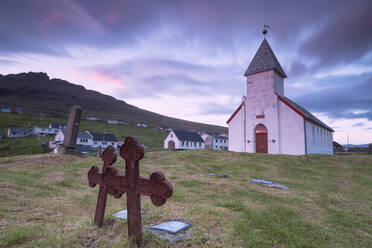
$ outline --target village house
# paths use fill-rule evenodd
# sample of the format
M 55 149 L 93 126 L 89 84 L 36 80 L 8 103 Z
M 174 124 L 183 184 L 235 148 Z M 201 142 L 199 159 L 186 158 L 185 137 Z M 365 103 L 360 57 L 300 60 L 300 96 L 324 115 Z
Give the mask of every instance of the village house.
M 93 142 L 92 147 L 96 149 L 100 146 L 104 149 L 108 147 L 107 146 L 111 145 L 112 146 L 115 148 L 117 147 L 119 143 L 115 134 L 103 133 L 105 134 L 99 133 L 97 133 L 89 132 L 92 137 Z
M 98 121 L 101 119 L 94 117 L 88 117 L 85 119 L 89 120 L 94 121 Z
M 110 120 L 112 119 L 106 121 L 108 122 L 106 123 L 111 124 L 118 124 L 123 125 L 126 124 L 124 125 L 128 124 L 122 120 Z
M 288 154 L 295 155 L 316 153 L 325 154 L 333 154 L 333 130 L 328 126 L 317 118 L 304 108 L 291 100 L 284 95 L 284 80 L 287 76 L 275 56 L 266 39 L 264 39 L 248 68 L 245 73 L 247 90 L 241 104 L 227 121 L 229 128 L 229 151 L 242 152 L 280 154 Z
M 56 133 L 60 130 L 66 129 L 66 125 L 57 123 L 50 123 L 49 126 L 49 128 L 54 129 L 54 130 Z
M 9 129 L 8 127 L 7 137 L 10 138 L 20 138 L 30 136 L 32 133 L 27 130 L 26 128 L 22 128 L 10 127 Z
M 54 135 L 57 133 L 58 133 L 59 129 L 49 128 L 49 127 L 47 128 L 34 126 L 33 131 L 32 130 L 33 135 L 37 136 L 41 136 Z
M 147 124 L 142 123 L 138 123 L 137 125 L 138 127 L 142 127 L 147 128 L 148 127 Z
M 226 136 L 215 134 L 213 134 L 203 133 L 201 136 L 205 142 L 205 149 L 214 150 L 228 150 L 228 137 Z
M 173 150 L 181 150 L 200 149 L 205 149 L 205 142 L 197 132 L 186 131 L 182 130 L 172 130 L 168 135 L 164 141 L 164 149 Z
M 0 108 L 1 112 L 10 113 L 11 111 L 11 109 L 10 108 L 2 107 Z
M 97 150 L 100 145 L 103 149 L 108 148 L 106 147 L 110 145 L 116 148 L 119 144 L 119 143 L 115 135 L 106 133 L 105 134 L 89 132 L 90 131 L 85 130 L 78 133 L 77 139 L 76 142 L 76 148 L 78 151 L 82 151 Z M 62 130 L 61 130 L 57 133 L 53 142 L 50 142 L 50 146 L 53 150 L 56 146 L 64 144 L 63 143 L 65 133 L 65 129 L 64 129 Z M 58 150 L 54 152 L 58 154 Z

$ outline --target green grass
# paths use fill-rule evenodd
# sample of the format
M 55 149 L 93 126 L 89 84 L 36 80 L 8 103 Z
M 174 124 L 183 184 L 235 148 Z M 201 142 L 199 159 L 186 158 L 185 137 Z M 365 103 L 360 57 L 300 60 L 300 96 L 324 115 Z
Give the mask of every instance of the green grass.
M 144 233 L 144 247 L 372 247 L 372 156 L 365 155 L 337 156 L 316 155 L 298 156 L 248 154 L 219 151 L 196 150 L 192 151 L 170 152 L 166 151 L 146 153 L 145 158 L 140 162 L 141 176 L 148 177 L 154 170 L 161 170 L 172 183 L 174 190 L 173 196 L 161 207 L 155 207 L 147 196 L 140 197 L 142 208 L 145 212 L 142 225 L 146 226 L 173 219 L 185 220 L 193 225 L 187 232 L 188 239 L 180 243 L 172 244 L 160 240 L 148 233 Z M 55 155 L 32 155 L 0 158 L 0 247 L 128 247 L 126 220 L 115 219 L 111 214 L 127 207 L 125 195 L 120 199 L 108 197 L 104 226 L 100 228 L 93 225 L 94 212 L 99 187 L 89 188 L 85 174 L 93 164 L 102 166 L 101 160 L 90 157 L 79 157 Z M 288 191 L 266 187 L 249 182 L 252 177 L 271 180 L 289 187 Z M 228 174 L 230 178 L 202 177 L 205 173 Z M 116 165 L 120 172 L 124 172 L 124 161 L 119 157 Z
M 121 125 L 109 124 L 106 122 L 81 120 L 79 131 L 88 130 L 94 132 L 102 133 L 106 132 L 115 134 L 119 141 L 124 141 L 127 136 L 134 136 L 138 139 L 139 143 L 144 144 L 146 151 L 154 151 L 163 150 L 163 142 L 168 134 L 166 131 L 159 132 L 153 127 L 146 128 L 138 127 L 134 125 Z M 0 112 L 0 134 L 6 136 L 9 127 L 21 127 L 26 128 L 31 131 L 34 126 L 47 127 L 51 123 L 55 122 L 63 124 L 67 124 L 67 118 L 61 118 L 41 117 L 37 115 L 25 114 L 13 114 Z M 40 154 L 44 152 L 41 146 L 41 141 L 48 143 L 50 139 L 54 139 L 53 135 L 48 137 L 42 137 L 40 142 L 36 137 L 5 139 L 0 140 L 0 157 L 5 157 L 32 154 Z

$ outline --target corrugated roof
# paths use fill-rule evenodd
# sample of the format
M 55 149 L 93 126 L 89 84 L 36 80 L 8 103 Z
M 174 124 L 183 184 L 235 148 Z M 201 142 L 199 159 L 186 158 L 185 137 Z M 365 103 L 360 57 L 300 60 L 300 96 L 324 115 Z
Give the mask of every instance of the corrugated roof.
M 288 104 L 288 103 L 301 113 L 304 118 L 309 120 L 333 132 L 335 131 L 327 125 L 321 121 L 316 117 L 308 111 L 303 107 L 286 97 L 282 96 L 281 96 L 277 94 L 277 95 L 279 98 L 281 100 Z
M 92 137 L 93 135 L 93 140 L 98 141 L 111 141 L 116 142 L 118 141 L 115 135 L 114 134 L 104 133 L 106 134 L 99 133 L 95 133 L 91 132 Z
M 266 39 L 264 39 L 254 57 L 247 69 L 244 75 L 246 76 L 252 74 L 260 72 L 267 71 L 273 69 L 280 75 L 285 78 L 287 78 L 286 74 L 282 68 L 275 55 L 268 43 Z
M 173 130 L 173 131 L 179 140 L 183 141 L 187 141 L 200 142 L 204 143 L 204 141 L 201 137 L 197 132 L 194 132 L 182 130 Z

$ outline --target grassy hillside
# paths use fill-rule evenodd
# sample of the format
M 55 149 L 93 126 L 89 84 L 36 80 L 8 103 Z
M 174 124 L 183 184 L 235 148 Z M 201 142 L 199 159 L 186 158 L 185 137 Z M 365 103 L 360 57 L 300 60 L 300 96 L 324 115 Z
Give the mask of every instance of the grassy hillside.
M 144 128 L 133 125 L 121 125 L 109 124 L 105 122 L 101 122 L 82 120 L 79 131 L 86 130 L 102 133 L 106 132 L 116 134 L 117 138 L 123 141 L 128 136 L 133 136 L 137 137 L 138 141 L 146 146 L 146 150 L 161 150 L 163 147 L 163 142 L 168 133 L 164 131 L 160 132 L 156 131 L 155 128 Z M 28 128 L 31 132 L 33 126 L 47 127 L 51 122 L 55 122 L 65 124 L 67 123 L 67 118 L 60 118 L 40 117 L 40 115 L 22 114 L 17 114 L 1 113 L 0 111 L 0 134 L 6 135 L 8 127 L 21 127 Z M 40 141 L 34 137 L 29 137 L 27 138 L 23 138 L 0 140 L 0 157 L 31 154 L 38 154 L 43 152 Z M 47 137 L 44 141 L 48 142 Z
M 147 153 L 141 163 L 141 175 L 148 177 L 153 170 L 161 170 L 172 183 L 174 188 L 174 195 L 161 207 L 154 207 L 148 197 L 141 197 L 144 227 L 163 221 L 174 219 L 185 220 L 193 225 L 187 232 L 188 239 L 178 244 L 170 244 L 160 240 L 149 234 L 144 235 L 144 247 L 372 247 L 372 156 L 365 155 L 337 156 L 316 155 L 298 156 L 252 154 L 199 150 L 193 151 Z M 109 196 L 104 228 L 98 228 L 93 225 L 93 220 L 98 189 L 88 187 L 86 174 L 91 166 L 101 164 L 96 158 L 53 155 L 35 155 L 6 158 L 0 158 L 0 247 L 126 247 L 127 241 L 126 221 L 113 218 L 110 214 L 125 209 L 126 202 L 125 194 L 120 200 Z M 271 180 L 289 187 L 288 191 L 264 187 L 248 182 L 252 178 Z M 229 174 L 229 178 L 202 177 L 206 173 L 220 173 Z M 124 161 L 119 157 L 116 165 L 123 173 Z
M 92 116 L 105 120 L 110 119 L 120 119 L 128 122 L 143 123 L 154 126 L 165 126 L 175 129 L 194 129 L 200 131 L 226 133 L 228 128 L 224 127 L 194 122 L 169 117 L 138 108 L 123 101 L 116 99 L 111 96 L 102 94 L 99 92 L 85 89 L 82 85 L 76 85 L 60 79 L 50 79 L 46 73 L 41 73 L 30 72 L 24 73 L 4 75 L 0 75 L 0 105 L 13 108 L 22 107 L 23 111 L 29 113 L 37 113 L 58 114 L 62 116 L 68 116 L 71 106 L 78 105 L 83 108 L 83 117 Z

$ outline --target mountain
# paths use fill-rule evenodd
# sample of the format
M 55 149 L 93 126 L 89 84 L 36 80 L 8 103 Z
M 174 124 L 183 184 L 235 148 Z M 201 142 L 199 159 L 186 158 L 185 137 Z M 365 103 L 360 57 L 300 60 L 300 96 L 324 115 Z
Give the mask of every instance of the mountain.
M 88 90 L 80 85 L 76 85 L 60 79 L 50 79 L 46 73 L 41 72 L 37 73 L 33 72 L 14 74 L 0 75 L 0 105 L 8 107 L 21 107 L 24 113 L 25 112 L 53 114 L 67 116 L 72 105 L 78 105 L 82 107 L 83 111 L 83 118 L 90 116 L 98 117 L 103 120 L 112 119 L 118 119 L 134 123 L 145 123 L 148 125 L 156 127 L 160 126 L 164 126 L 175 129 L 184 129 L 189 130 L 193 129 L 199 131 L 223 133 L 227 133 L 227 128 L 213 125 L 205 124 L 178 119 L 165 116 L 152 112 L 144 110 L 110 96 L 102 94 L 96 91 Z

